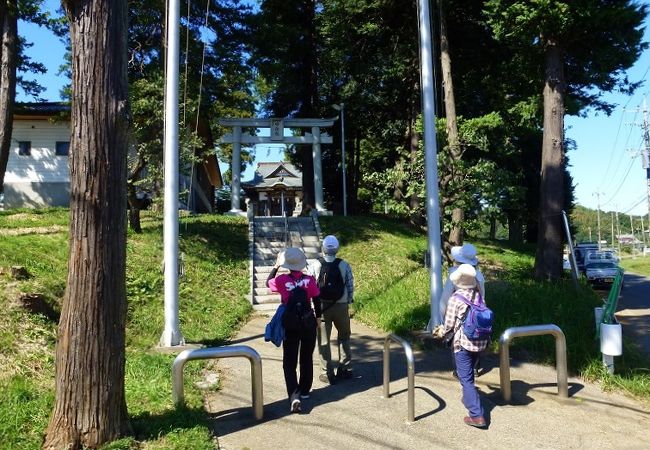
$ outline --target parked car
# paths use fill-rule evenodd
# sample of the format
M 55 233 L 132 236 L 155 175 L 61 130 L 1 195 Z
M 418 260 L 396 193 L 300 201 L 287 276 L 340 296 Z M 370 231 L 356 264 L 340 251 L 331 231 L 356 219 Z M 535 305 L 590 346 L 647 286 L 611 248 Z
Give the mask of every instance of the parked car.
M 577 244 L 574 248 L 574 253 L 576 258 L 576 262 L 577 268 L 579 272 L 584 273 L 585 269 L 585 259 L 588 253 L 598 251 L 598 245 L 595 243 L 586 242 L 588 243 L 581 243 Z
M 620 271 L 621 273 L 623 269 L 618 266 L 618 264 L 610 260 L 603 260 L 599 261 L 591 262 L 585 265 L 585 272 L 588 283 L 589 283 L 595 286 L 604 286 L 611 285 Z
M 616 254 L 613 250 L 602 250 L 600 251 L 588 251 L 584 259 L 584 264 L 587 265 L 594 262 L 602 262 L 604 261 L 609 262 L 613 262 L 618 264 L 619 260 L 618 256 Z

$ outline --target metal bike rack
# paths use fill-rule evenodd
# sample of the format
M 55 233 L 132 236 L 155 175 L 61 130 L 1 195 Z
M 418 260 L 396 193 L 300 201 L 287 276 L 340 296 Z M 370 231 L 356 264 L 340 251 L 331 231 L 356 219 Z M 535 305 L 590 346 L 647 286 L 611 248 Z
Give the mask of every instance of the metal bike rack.
M 503 398 L 506 402 L 510 402 L 512 394 L 511 390 L 509 349 L 510 341 L 516 337 L 543 335 L 549 334 L 555 336 L 556 352 L 556 364 L 558 391 L 558 395 L 563 398 L 568 398 L 568 379 L 567 374 L 566 341 L 565 336 L 561 329 L 557 326 L 552 324 L 535 325 L 510 328 L 504 331 L 499 340 L 500 362 L 500 380 Z
M 394 334 L 390 334 L 384 339 L 383 360 L 383 398 L 390 398 L 389 381 L 390 383 L 390 341 L 392 340 L 398 343 L 403 347 L 407 361 L 408 385 L 408 422 L 415 422 L 414 403 L 414 371 L 415 373 L 413 352 L 409 343 L 402 338 Z
M 255 419 L 260 420 L 263 418 L 263 394 L 262 371 L 262 363 L 260 354 L 249 346 L 229 346 L 224 347 L 193 349 L 184 350 L 175 358 L 172 368 L 172 395 L 174 404 L 178 406 L 184 404 L 184 393 L 183 370 L 185 363 L 191 360 L 210 359 L 234 357 L 245 357 L 250 361 L 251 367 L 252 401 Z

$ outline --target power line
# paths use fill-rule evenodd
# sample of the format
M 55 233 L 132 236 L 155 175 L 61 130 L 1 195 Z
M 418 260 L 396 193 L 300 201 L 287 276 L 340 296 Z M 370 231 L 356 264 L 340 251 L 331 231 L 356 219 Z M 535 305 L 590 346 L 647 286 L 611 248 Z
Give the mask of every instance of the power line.
M 623 212 L 623 214 L 627 214 L 628 213 L 632 210 L 638 206 L 646 200 L 646 197 L 644 193 L 636 203 Z
M 628 176 L 635 160 L 636 160 L 636 157 L 635 157 L 631 159 L 628 169 L 620 183 L 615 191 L 610 197 L 603 205 L 604 206 L 608 204 L 612 201 L 613 201 L 616 196 L 620 190 Z

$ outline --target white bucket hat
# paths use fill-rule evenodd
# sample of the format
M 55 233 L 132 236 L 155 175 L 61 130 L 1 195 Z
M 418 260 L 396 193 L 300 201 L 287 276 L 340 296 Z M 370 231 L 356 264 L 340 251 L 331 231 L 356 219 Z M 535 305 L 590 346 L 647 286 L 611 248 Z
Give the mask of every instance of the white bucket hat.
M 323 254 L 327 254 L 332 255 L 336 254 L 339 249 L 339 243 L 336 237 L 332 235 L 328 235 L 323 239 L 322 248 Z
M 461 246 L 456 246 L 452 247 L 451 252 L 452 258 L 457 262 L 461 264 L 469 264 L 474 266 L 478 264 L 477 251 L 476 247 L 471 244 L 467 243 Z
M 305 254 L 301 250 L 297 248 L 290 247 L 285 250 L 284 255 L 284 261 L 282 267 L 292 271 L 300 271 L 305 268 L 307 263 Z
M 469 264 L 461 264 L 456 270 L 451 273 L 450 279 L 457 288 L 468 289 L 473 289 L 477 287 L 476 272 L 475 268 Z

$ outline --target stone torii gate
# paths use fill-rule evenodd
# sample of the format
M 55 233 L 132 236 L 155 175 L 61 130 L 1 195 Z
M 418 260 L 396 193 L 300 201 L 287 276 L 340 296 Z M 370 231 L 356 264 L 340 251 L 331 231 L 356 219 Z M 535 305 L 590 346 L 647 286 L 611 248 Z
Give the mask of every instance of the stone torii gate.
M 239 169 L 241 165 L 241 144 L 250 144 L 272 143 L 277 144 L 312 144 L 312 153 L 313 161 L 315 205 L 318 212 L 325 212 L 323 197 L 322 165 L 321 156 L 321 144 L 329 144 L 333 142 L 332 137 L 326 133 L 321 133 L 321 128 L 333 127 L 334 119 L 320 119 L 300 118 L 292 119 L 270 118 L 228 118 L 219 120 L 219 124 L 225 127 L 232 127 L 233 132 L 225 134 L 221 139 L 220 143 L 233 143 L 233 149 L 231 168 L 232 175 L 231 192 L 231 208 L 230 213 L 235 214 L 243 213 L 240 207 L 241 175 Z M 307 132 L 303 135 L 297 136 L 284 136 L 284 127 L 289 128 L 311 128 L 311 133 Z M 254 136 L 247 132 L 241 132 L 245 128 L 251 129 L 264 128 L 270 128 L 270 136 Z

